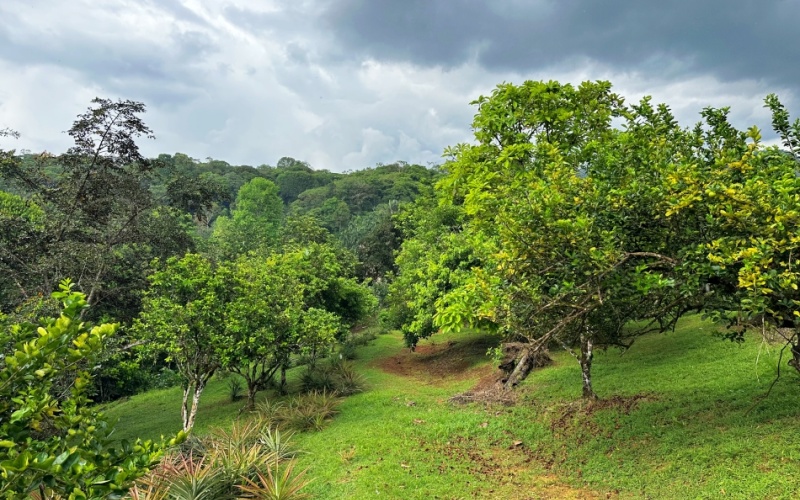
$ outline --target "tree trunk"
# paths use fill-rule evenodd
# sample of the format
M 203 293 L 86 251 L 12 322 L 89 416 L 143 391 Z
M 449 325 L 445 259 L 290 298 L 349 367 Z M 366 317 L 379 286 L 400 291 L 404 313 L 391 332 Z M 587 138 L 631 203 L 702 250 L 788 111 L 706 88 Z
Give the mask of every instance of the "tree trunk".
M 511 389 L 525 379 L 534 368 L 544 366 L 552 361 L 544 351 L 536 351 L 529 344 L 521 343 L 507 343 L 502 345 L 503 359 L 498 368 L 510 374 L 503 381 L 505 389 Z
M 205 380 L 189 382 L 184 389 L 183 400 L 181 412 L 183 427 L 183 431 L 188 433 L 193 427 L 199 404 L 199 400 L 205 384 Z M 189 400 L 190 393 L 192 393 L 191 403 Z
M 248 378 L 247 382 L 248 390 L 247 398 L 247 402 L 244 408 L 250 410 L 255 406 L 255 400 L 259 386 L 259 379 L 252 379 Z
M 280 369 L 281 370 L 280 385 L 279 390 L 281 394 L 286 394 L 286 366 L 282 365 Z
M 200 382 L 195 384 L 194 395 L 193 393 L 191 408 L 189 413 L 188 418 L 184 425 L 184 432 L 189 432 L 193 428 L 199 403 L 200 396 L 203 390 L 204 386 L 204 382 Z
M 184 387 L 183 392 L 183 397 L 181 409 L 181 416 L 183 429 L 186 430 L 187 426 L 188 416 L 189 411 L 188 404 L 188 399 L 190 391 L 192 384 L 190 383 Z
M 788 365 L 791 366 L 800 372 L 800 339 L 794 343 L 791 348 L 791 352 L 792 358 L 788 361 Z
M 531 361 L 531 353 L 530 348 L 523 349 L 518 358 L 516 365 L 504 384 L 506 389 L 511 389 L 527 377 L 533 367 Z
M 586 399 L 598 399 L 592 388 L 591 375 L 591 370 L 593 354 L 593 342 L 591 338 L 588 334 L 582 334 L 580 340 L 580 345 L 581 353 L 579 362 L 580 362 L 581 371 L 583 383 L 582 397 Z

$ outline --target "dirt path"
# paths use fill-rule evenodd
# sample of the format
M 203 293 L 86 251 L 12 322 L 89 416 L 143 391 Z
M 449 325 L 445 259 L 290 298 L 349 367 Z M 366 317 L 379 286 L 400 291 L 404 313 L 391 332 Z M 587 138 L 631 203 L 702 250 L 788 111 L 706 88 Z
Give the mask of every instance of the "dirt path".
M 489 362 L 486 354 L 487 350 L 497 344 L 496 339 L 484 336 L 477 336 L 473 339 L 440 343 L 432 342 L 418 345 L 414 352 L 407 348 L 393 356 L 376 360 L 374 364 L 385 372 L 404 377 L 414 378 L 433 384 L 451 382 L 455 380 L 479 379 L 497 369 Z
M 588 499 L 615 498 L 616 495 L 601 494 L 584 488 L 576 488 L 563 484 L 556 475 L 548 474 L 535 474 L 536 460 L 523 444 L 506 448 L 490 447 L 477 447 L 473 444 L 456 437 L 446 442 L 420 442 L 419 447 L 428 448 L 444 458 L 443 465 L 451 462 L 465 464 L 472 473 L 491 478 L 496 488 L 482 491 L 473 498 L 498 499 Z M 475 380 L 475 386 L 467 394 L 490 390 L 504 374 L 486 357 L 487 350 L 497 344 L 495 338 L 477 336 L 473 339 L 463 339 L 458 341 L 430 342 L 418 345 L 415 350 L 405 349 L 396 355 L 376 360 L 372 364 L 387 373 L 434 385 L 445 385 L 454 381 Z M 502 402 L 509 405 L 513 397 Z

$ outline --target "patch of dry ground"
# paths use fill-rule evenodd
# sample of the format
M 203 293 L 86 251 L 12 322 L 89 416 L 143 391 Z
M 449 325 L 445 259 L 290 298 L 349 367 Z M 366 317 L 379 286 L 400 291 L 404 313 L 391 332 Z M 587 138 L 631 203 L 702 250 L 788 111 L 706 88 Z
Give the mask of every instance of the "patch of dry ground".
M 494 366 L 485 364 L 487 360 L 486 353 L 488 349 L 496 345 L 496 338 L 475 336 L 475 339 L 440 343 L 432 342 L 418 345 L 415 350 L 405 349 L 398 354 L 393 356 L 377 360 L 375 364 L 385 372 L 404 377 L 414 378 L 432 384 L 448 383 L 457 380 L 463 380 L 475 378 L 482 378 L 497 370 Z
M 524 443 L 516 442 L 508 447 L 498 446 L 490 447 L 480 446 L 466 438 L 456 437 L 445 443 L 428 443 L 420 441 L 419 446 L 442 459 L 436 471 L 444 475 L 450 474 L 468 482 L 469 476 L 477 476 L 490 479 L 494 486 L 488 489 L 484 488 L 474 491 L 471 498 L 488 499 L 515 499 L 523 500 L 546 499 L 587 499 L 616 498 L 615 494 L 602 494 L 583 488 L 575 488 L 561 483 L 557 477 L 551 474 L 541 474 L 534 458 L 528 451 Z

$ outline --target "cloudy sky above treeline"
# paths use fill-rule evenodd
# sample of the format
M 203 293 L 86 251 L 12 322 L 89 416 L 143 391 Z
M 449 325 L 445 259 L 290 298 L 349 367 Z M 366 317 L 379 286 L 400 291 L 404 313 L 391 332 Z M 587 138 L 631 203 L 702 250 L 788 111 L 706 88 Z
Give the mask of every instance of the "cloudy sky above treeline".
M 158 139 L 140 144 L 147 155 L 181 152 L 198 159 L 213 157 L 233 164 L 272 165 L 287 155 L 333 171 L 353 170 L 400 160 L 422 164 L 439 163 L 444 147 L 470 140 L 474 108 L 468 103 L 503 82 L 610 80 L 617 92 L 634 102 L 646 94 L 670 105 L 684 126 L 692 125 L 705 106 L 730 106 L 732 121 L 741 128 L 754 124 L 769 130 L 769 113 L 762 107 L 765 94 L 776 92 L 795 116 L 800 115 L 800 0 L 676 0 L 665 2 L 630 0 L 3 0 L 0 4 L 0 127 L 20 131 L 20 140 L 3 139 L 0 148 L 59 153 L 71 145 L 65 131 L 95 96 L 143 101 L 149 108 L 145 118 Z

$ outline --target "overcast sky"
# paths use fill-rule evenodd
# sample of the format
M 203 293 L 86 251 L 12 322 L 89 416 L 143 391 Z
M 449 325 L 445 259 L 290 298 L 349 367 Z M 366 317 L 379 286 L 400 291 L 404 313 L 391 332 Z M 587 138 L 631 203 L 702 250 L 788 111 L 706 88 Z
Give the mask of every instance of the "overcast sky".
M 634 0 L 109 0 L 1 0 L 0 5 L 0 129 L 10 127 L 23 134 L 19 140 L 3 139 L 0 148 L 60 153 L 71 144 L 64 132 L 95 96 L 139 100 L 149 107 L 145 119 L 158 138 L 140 145 L 147 155 L 181 152 L 200 159 L 211 157 L 235 164 L 274 165 L 281 156 L 290 156 L 333 171 L 352 170 L 400 160 L 422 164 L 439 163 L 444 147 L 471 139 L 472 100 L 502 82 L 549 79 L 573 82 L 606 79 L 631 102 L 647 94 L 670 105 L 684 125 L 693 124 L 704 106 L 729 106 L 736 125 L 769 127 L 769 116 L 761 102 L 767 93 L 777 92 L 794 116 L 800 116 L 800 0 L 679 0 L 656 2 Z

